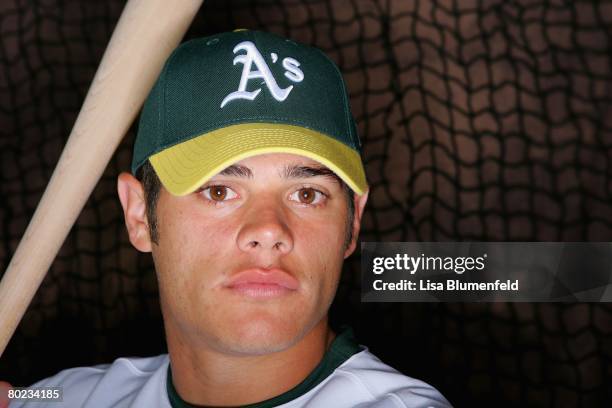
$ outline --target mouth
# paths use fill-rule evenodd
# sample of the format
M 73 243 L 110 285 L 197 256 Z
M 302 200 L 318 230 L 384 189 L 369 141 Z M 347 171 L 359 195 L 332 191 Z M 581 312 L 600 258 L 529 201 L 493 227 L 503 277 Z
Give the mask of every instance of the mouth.
M 235 275 L 226 283 L 225 287 L 238 295 L 254 298 L 272 298 L 287 295 L 296 291 L 299 287 L 299 281 L 284 270 L 276 268 L 270 269 L 255 268 L 241 271 Z

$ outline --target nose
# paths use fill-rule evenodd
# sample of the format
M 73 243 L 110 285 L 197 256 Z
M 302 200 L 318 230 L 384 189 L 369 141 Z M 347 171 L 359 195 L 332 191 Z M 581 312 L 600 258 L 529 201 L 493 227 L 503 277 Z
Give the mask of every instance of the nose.
M 280 255 L 289 253 L 293 248 L 293 238 L 290 230 L 286 222 L 286 218 L 281 209 L 275 207 L 270 203 L 266 206 L 263 205 L 255 206 L 249 210 L 248 214 L 245 214 L 245 219 L 237 238 L 237 244 L 242 251 L 255 253 L 268 252 Z

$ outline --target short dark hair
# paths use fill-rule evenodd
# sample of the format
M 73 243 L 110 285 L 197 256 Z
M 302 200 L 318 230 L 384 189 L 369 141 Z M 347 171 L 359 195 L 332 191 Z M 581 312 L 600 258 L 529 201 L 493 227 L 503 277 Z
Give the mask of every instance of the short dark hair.
M 148 159 L 137 171 L 136 178 L 142 183 L 145 197 L 146 213 L 149 229 L 150 238 L 153 243 L 158 244 L 159 236 L 157 225 L 156 207 L 161 189 L 162 185 Z M 348 247 L 353 237 L 353 224 L 355 211 L 354 198 L 354 193 L 343 180 L 339 180 L 346 197 L 348 208 L 347 226 L 346 230 L 344 248 Z

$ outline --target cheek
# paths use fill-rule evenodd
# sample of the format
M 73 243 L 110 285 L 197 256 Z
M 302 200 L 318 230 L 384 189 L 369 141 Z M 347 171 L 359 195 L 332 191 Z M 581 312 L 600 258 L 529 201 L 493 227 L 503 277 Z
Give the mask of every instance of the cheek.
M 299 256 L 303 266 L 306 275 L 316 294 L 320 301 L 324 301 L 323 297 L 333 297 L 335 292 L 340 275 L 344 258 L 345 224 L 339 225 L 329 224 L 320 224 L 322 228 L 306 228 L 298 234 L 299 238 L 296 247 L 296 252 Z
M 227 251 L 229 244 L 233 243 L 234 227 L 226 220 L 220 220 L 192 209 L 178 210 L 159 221 L 160 247 L 168 248 L 167 252 L 174 256 L 175 260 L 180 264 L 187 260 L 201 259 L 211 257 L 213 261 L 220 256 L 213 256 Z
M 231 241 L 232 227 L 226 223 L 215 222 L 211 217 L 205 217 L 194 211 L 186 211 L 179 208 L 169 214 L 161 213 L 158 221 L 159 239 L 159 245 L 154 246 L 153 253 L 160 286 L 170 295 L 176 295 L 178 291 L 183 296 L 192 297 L 192 293 L 197 295 L 207 285 L 211 283 L 211 274 L 218 270 L 222 259 L 228 259 L 228 252 Z

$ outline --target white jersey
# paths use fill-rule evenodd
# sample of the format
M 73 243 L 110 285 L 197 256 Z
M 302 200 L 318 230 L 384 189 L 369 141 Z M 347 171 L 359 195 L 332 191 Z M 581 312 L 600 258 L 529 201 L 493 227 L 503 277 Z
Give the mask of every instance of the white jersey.
M 327 373 L 322 378 L 314 387 L 303 388 L 296 393 L 302 384 L 282 396 L 248 407 L 266 407 L 275 406 L 287 408 L 308 407 L 373 407 L 377 408 L 406 407 L 450 407 L 448 401 L 433 387 L 421 381 L 405 376 L 382 362 L 362 346 L 357 353 L 352 354 Z M 168 354 L 146 358 L 119 358 L 109 365 L 68 369 L 33 385 L 33 387 L 51 387 L 59 386 L 63 388 L 63 403 L 53 402 L 24 404 L 14 400 L 8 407 L 15 408 L 24 406 L 58 408 L 63 407 L 77 407 L 96 408 L 119 407 L 169 408 L 190 406 L 181 400 L 172 385 Z

